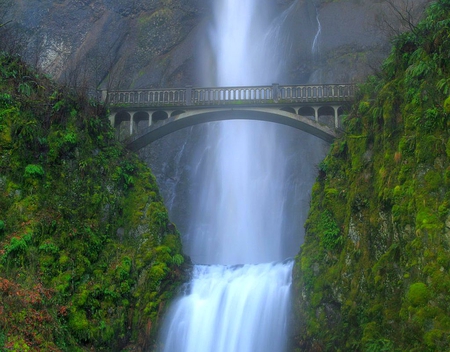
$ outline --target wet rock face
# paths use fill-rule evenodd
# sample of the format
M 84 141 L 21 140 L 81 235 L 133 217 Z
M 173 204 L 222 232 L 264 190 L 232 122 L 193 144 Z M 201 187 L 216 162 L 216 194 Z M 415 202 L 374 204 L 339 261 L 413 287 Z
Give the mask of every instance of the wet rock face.
M 395 10 L 384 1 L 354 0 L 333 1 L 319 0 L 297 0 L 286 10 L 287 14 L 281 32 L 290 37 L 287 41 L 280 40 L 279 51 L 283 53 L 282 58 L 284 67 L 283 76 L 283 82 L 290 83 L 337 83 L 360 82 L 369 74 L 378 68 L 390 50 L 390 39 L 396 33 L 407 29 L 409 23 L 400 21 L 399 15 L 394 12 L 397 10 L 413 23 L 417 22 L 429 0 L 419 0 L 405 7 L 405 2 L 399 1 L 393 1 Z
M 191 57 L 195 49 L 192 38 L 205 13 L 204 0 L 147 0 L 132 0 L 36 1 L 5 1 L 0 2 L 0 8 L 4 14 L 2 22 L 12 20 L 9 30 L 19 38 L 25 41 L 24 53 L 27 59 L 55 77 L 71 84 L 86 83 L 93 87 L 99 84 L 105 87 L 146 87 L 162 85 L 180 85 L 182 80 L 190 81 L 195 77 L 192 73 L 194 66 Z M 182 43 L 190 43 L 189 50 Z M 155 74 L 148 74 L 156 67 Z
M 139 88 L 163 86 L 201 85 L 199 70 L 203 72 L 211 70 L 201 63 L 199 56 L 204 55 L 200 46 L 204 43 L 207 22 L 211 14 L 211 2 L 206 0 L 26 0 L 1 0 L 2 22 L 13 20 L 9 26 L 13 34 L 18 35 L 25 44 L 24 52 L 27 59 L 66 83 L 108 88 Z M 359 81 L 388 54 L 389 48 L 387 34 L 389 25 L 398 21 L 385 1 L 353 0 L 332 1 L 318 0 L 266 0 L 261 6 L 268 6 L 274 10 L 274 22 L 284 16 L 279 38 L 273 38 L 279 42 L 277 63 L 280 74 L 280 83 L 321 83 Z M 417 0 L 414 6 L 414 16 L 418 16 L 427 0 Z M 400 11 L 403 2 L 398 0 Z

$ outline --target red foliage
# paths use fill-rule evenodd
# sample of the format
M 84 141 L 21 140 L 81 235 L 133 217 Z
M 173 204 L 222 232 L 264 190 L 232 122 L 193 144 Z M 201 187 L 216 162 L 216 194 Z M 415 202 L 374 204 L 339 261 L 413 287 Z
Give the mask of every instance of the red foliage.
M 13 347 L 16 341 L 20 340 L 27 344 L 32 351 L 60 351 L 52 341 L 54 340 L 53 336 L 54 326 L 58 324 L 49 308 L 52 304 L 48 303 L 53 295 L 53 291 L 46 288 L 40 283 L 35 284 L 31 289 L 25 288 L 18 284 L 5 278 L 0 277 L 0 328 L 7 333 L 7 341 L 5 345 L 6 349 Z

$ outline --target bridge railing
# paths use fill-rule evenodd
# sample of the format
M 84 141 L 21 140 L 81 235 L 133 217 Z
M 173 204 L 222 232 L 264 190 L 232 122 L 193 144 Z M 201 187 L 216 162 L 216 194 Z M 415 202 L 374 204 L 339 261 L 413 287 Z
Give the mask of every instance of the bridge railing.
M 205 88 L 192 88 L 192 96 L 191 105 L 214 105 L 244 103 L 264 103 L 273 100 L 273 86 L 263 86 L 259 87 L 251 86 L 229 87 Z
M 182 105 L 186 105 L 186 88 L 174 88 L 172 89 L 154 89 L 132 90 L 111 91 L 107 93 L 107 102 L 111 105 L 119 105 L 123 104 L 128 105 Z
M 253 104 L 280 103 L 286 102 L 293 103 L 297 102 L 301 103 L 310 102 L 335 101 L 344 101 L 353 99 L 355 92 L 355 85 L 347 84 L 311 85 L 282 85 L 274 84 L 270 86 L 215 87 L 196 88 L 190 87 L 182 88 L 160 89 L 125 90 L 104 92 L 103 98 L 109 104 L 113 106 L 118 106 L 122 105 L 129 106 L 184 106 L 238 104 L 242 104 L 249 103 Z
M 304 102 L 327 101 L 342 101 L 354 99 L 355 89 L 354 85 L 347 84 L 329 85 L 287 86 L 280 86 L 279 99 L 283 101 L 294 102 Z

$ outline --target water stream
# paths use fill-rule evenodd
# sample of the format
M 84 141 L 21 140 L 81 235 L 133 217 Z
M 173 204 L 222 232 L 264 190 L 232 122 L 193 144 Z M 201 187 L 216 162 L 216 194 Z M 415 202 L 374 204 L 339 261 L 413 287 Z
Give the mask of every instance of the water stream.
M 317 31 L 313 41 L 312 49 L 312 53 L 315 54 L 319 52 L 319 39 L 321 32 L 321 25 L 319 15 L 319 9 L 320 8 L 316 7 L 316 15 L 317 27 Z
M 166 318 L 160 343 L 164 352 L 254 352 L 283 352 L 287 342 L 292 260 L 285 260 L 298 252 L 300 240 L 296 238 L 293 243 L 289 243 L 285 235 L 287 213 L 292 204 L 287 203 L 291 191 L 287 179 L 286 134 L 280 133 L 280 127 L 274 123 L 242 120 L 234 120 L 208 124 L 206 141 L 199 144 L 194 159 L 198 161 L 191 167 L 199 186 L 189 203 L 194 209 L 188 232 L 189 240 L 184 243 L 185 250 L 196 264 L 191 282 L 173 305 Z M 274 60 L 265 60 L 266 54 L 272 50 L 264 40 L 269 31 L 274 31 L 263 12 L 260 0 L 214 0 L 214 20 L 210 29 L 209 38 L 214 56 L 214 73 L 206 73 L 205 85 L 231 86 L 271 84 L 277 80 L 276 70 L 272 67 Z

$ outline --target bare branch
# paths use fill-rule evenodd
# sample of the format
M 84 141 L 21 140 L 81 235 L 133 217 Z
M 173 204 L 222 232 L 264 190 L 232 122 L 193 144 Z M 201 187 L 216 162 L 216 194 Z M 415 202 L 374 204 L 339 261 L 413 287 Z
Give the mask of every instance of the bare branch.
M 417 31 L 417 25 L 422 17 L 423 14 L 426 7 L 432 0 L 383 0 L 385 5 L 377 15 L 375 27 L 382 32 L 389 38 L 397 36 L 406 31 L 411 31 L 414 35 Z
M 10 20 L 4 23 L 0 24 L 0 28 L 7 25 L 8 24 L 12 22 L 12 20 Z

